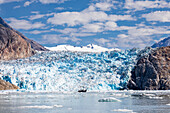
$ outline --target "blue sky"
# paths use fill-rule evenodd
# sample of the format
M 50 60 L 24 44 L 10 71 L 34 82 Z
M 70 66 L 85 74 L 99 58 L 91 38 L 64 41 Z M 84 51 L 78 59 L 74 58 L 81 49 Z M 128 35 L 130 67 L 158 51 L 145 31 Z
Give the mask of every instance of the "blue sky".
M 14 28 L 22 33 L 29 38 L 34 40 L 45 46 L 53 46 L 61 44 L 68 44 L 77 46 L 86 45 L 90 43 L 96 44 L 104 47 L 111 48 L 115 48 L 126 49 L 136 47 L 142 48 L 146 46 L 150 46 L 154 43 L 170 35 L 170 4 L 169 0 L 137 0 L 139 1 L 131 0 L 0 0 L 0 16 L 6 21 Z

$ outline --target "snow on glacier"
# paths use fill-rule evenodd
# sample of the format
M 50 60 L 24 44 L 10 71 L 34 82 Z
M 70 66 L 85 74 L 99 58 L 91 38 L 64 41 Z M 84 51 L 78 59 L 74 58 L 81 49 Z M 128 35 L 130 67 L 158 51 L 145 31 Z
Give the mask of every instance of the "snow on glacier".
M 110 91 L 120 89 L 126 87 L 126 85 L 130 75 L 130 73 L 136 62 L 137 55 L 141 52 L 139 49 L 130 49 L 132 50 L 118 51 L 110 51 L 94 53 L 95 52 L 79 52 L 63 51 L 59 51 L 39 52 L 33 56 L 28 58 L 16 60 L 0 62 L 1 67 L 0 68 L 0 73 L 2 73 L 2 79 L 6 75 L 10 76 L 12 83 L 18 86 L 22 89 L 31 90 L 36 90 L 59 91 L 77 91 L 81 89 L 87 89 L 87 91 Z M 142 51 L 143 54 L 148 51 Z
M 117 51 L 122 51 L 120 49 L 116 48 L 114 48 L 110 49 L 106 48 L 93 44 L 89 44 L 86 46 L 82 46 L 80 47 L 68 45 L 58 45 L 55 47 L 45 47 L 48 49 L 52 51 L 67 51 L 82 52 L 99 52 L 112 51 L 116 50 Z

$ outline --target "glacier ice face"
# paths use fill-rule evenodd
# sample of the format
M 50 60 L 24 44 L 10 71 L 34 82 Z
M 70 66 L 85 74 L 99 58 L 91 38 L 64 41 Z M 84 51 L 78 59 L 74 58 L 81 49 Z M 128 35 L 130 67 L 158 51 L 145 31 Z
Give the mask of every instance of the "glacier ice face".
M 127 82 L 131 73 L 130 73 L 132 69 L 136 62 L 136 59 L 140 50 L 138 49 L 131 49 L 133 50 L 119 51 L 114 51 L 97 53 L 73 52 L 63 51 L 57 52 L 53 51 L 47 52 L 39 52 L 35 55 L 31 57 L 24 59 L 9 61 L 0 62 L 1 67 L 0 68 L 0 72 L 3 75 L 7 75 L 11 77 L 11 82 L 18 86 L 22 89 L 31 90 L 37 90 L 60 91 L 77 91 L 81 89 L 87 89 L 87 91 L 110 91 L 120 89 L 126 87 Z

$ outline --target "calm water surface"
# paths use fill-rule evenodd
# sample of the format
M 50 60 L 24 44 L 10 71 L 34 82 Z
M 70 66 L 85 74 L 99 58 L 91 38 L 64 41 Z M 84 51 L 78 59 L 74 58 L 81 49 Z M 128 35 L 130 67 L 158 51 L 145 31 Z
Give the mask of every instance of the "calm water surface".
M 118 92 L 96 93 L 67 93 L 45 92 L 1 92 L 0 95 L 0 113 L 170 113 L 170 98 L 169 94 L 170 91 L 158 92 L 160 93 L 154 92 L 144 92 L 124 91 L 118 91 Z M 109 102 L 104 102 L 106 101 L 111 101 Z M 102 100 L 102 102 L 98 101 Z

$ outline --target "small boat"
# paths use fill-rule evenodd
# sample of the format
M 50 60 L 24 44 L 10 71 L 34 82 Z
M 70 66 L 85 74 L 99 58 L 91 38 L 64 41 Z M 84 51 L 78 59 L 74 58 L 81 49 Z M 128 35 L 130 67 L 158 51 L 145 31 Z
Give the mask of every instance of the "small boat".
M 77 91 L 79 92 L 87 92 L 87 89 L 81 89 L 79 90 Z

